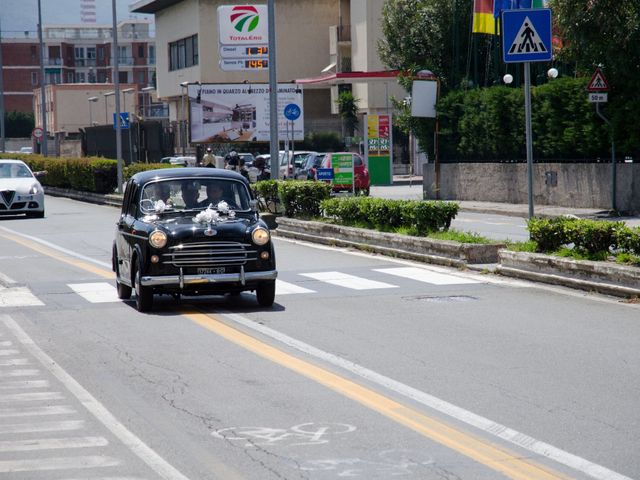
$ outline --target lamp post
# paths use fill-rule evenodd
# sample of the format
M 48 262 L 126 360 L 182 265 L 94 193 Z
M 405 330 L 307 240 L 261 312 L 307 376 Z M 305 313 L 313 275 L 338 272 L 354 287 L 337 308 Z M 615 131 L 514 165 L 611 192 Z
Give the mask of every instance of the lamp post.
M 88 97 L 89 107 L 89 121 L 90 119 L 89 125 L 90 127 L 93 126 L 92 109 L 92 103 L 94 103 L 98 101 L 98 97 L 96 96 L 91 96 L 93 97 Z
M 182 155 L 185 156 L 186 154 L 186 128 L 185 117 L 184 104 L 185 90 L 188 88 L 189 82 L 185 81 L 180 83 L 181 91 L 181 108 L 180 133 L 180 139 L 182 150 Z M 187 94 L 189 93 L 187 89 Z
M 131 114 L 129 114 L 129 126 L 128 131 L 129 153 L 130 157 L 128 162 L 133 162 L 133 152 L 131 134 Z M 120 91 L 123 95 L 123 108 L 124 112 L 127 112 L 126 105 L 126 95 L 135 92 L 135 88 L 127 88 Z
M 109 121 L 108 120 L 108 102 L 107 98 L 110 96 L 114 96 L 115 94 L 114 90 L 103 94 L 105 101 L 105 125 L 108 125 Z
M 42 25 L 41 2 L 42 1 L 38 0 L 38 29 L 40 52 L 40 82 L 41 104 L 41 112 L 43 135 L 41 145 L 41 152 L 46 158 L 48 155 L 48 147 L 47 143 L 48 139 L 47 126 L 45 87 L 46 80 L 44 66 L 44 45 L 42 31 Z
M 118 43 L 117 17 L 116 8 L 116 0 L 112 0 L 112 47 L 111 52 L 113 64 L 113 76 L 115 95 L 115 112 L 116 142 L 117 176 L 117 193 L 123 193 L 123 173 L 122 150 L 121 129 L 120 106 L 120 97 L 119 93 L 120 89 L 119 72 Z

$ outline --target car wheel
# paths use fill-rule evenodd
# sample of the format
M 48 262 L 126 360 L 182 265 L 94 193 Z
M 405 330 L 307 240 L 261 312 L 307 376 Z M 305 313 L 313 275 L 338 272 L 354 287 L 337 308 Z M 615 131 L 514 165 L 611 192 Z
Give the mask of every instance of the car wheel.
M 134 280 L 136 299 L 136 307 L 139 312 L 146 312 L 151 310 L 153 303 L 153 292 L 152 288 L 141 285 L 140 280 L 141 275 L 140 273 L 141 269 L 139 265 L 135 267 Z
M 275 298 L 275 280 L 270 281 L 259 284 L 256 290 L 257 301 L 260 306 L 269 307 L 273 305 Z
M 119 264 L 115 246 L 114 247 L 112 261 L 113 265 L 113 269 L 116 275 L 116 282 L 117 294 L 119 299 L 126 300 L 130 299 L 132 292 L 132 288 L 124 284 L 119 281 L 120 275 L 118 266 Z

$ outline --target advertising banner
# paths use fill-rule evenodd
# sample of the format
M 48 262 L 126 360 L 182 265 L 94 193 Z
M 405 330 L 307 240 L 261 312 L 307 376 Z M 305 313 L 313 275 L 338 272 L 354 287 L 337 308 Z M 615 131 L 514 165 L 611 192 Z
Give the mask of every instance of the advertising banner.
M 190 138 L 192 143 L 240 142 L 249 141 L 269 141 L 270 129 L 269 84 L 188 84 L 190 120 Z M 302 109 L 303 101 L 302 91 L 294 84 L 278 84 L 278 129 L 280 138 L 290 138 L 291 123 L 293 123 L 294 138 L 297 142 L 304 140 L 304 113 Z M 284 116 L 285 107 L 291 104 L 299 106 L 300 114 L 293 122 L 288 120 Z
M 333 154 L 331 158 L 333 171 L 333 183 L 337 185 L 346 185 L 353 186 L 354 182 L 354 173 L 353 154 Z

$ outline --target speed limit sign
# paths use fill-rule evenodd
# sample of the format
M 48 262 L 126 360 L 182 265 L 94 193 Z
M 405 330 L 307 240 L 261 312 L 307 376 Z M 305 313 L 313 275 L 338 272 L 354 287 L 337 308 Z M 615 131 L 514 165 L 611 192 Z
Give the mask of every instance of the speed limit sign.
M 32 132 L 32 136 L 37 139 L 39 139 L 43 137 L 43 129 L 39 127 L 35 127 Z

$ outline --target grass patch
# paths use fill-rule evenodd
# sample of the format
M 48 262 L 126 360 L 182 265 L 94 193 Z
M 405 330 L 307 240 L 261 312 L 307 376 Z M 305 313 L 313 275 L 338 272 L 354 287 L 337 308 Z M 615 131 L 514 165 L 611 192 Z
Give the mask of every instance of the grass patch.
M 531 240 L 526 241 L 519 241 L 521 242 L 507 241 L 506 244 L 508 250 L 518 252 L 523 252 L 536 253 L 538 248 L 537 242 Z
M 608 261 L 609 253 L 607 252 L 597 252 L 590 254 L 579 250 L 566 247 L 564 247 L 551 254 L 562 257 L 569 258 L 576 260 L 604 261 Z
M 640 266 L 640 256 L 638 256 L 628 253 L 618 253 L 616 256 L 616 262 L 622 264 L 637 266 Z
M 463 243 L 482 244 L 491 244 L 496 242 L 473 232 L 467 232 L 450 229 L 451 230 L 439 232 L 432 232 L 427 235 L 427 238 L 431 238 L 439 240 L 446 240 L 455 241 Z

